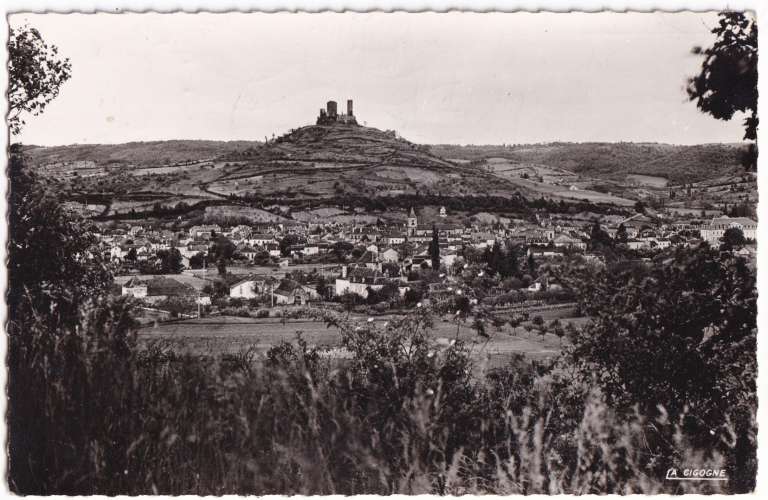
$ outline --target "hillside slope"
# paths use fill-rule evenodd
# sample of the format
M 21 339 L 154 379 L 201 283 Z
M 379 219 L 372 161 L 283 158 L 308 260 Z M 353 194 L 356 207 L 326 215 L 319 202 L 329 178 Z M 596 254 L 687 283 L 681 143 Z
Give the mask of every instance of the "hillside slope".
M 156 207 L 174 208 L 192 205 L 253 202 L 307 201 L 330 201 L 344 195 L 376 197 L 422 194 L 463 196 L 481 194 L 508 196 L 518 192 L 526 193 L 527 189 L 485 171 L 447 161 L 431 153 L 428 146 L 417 145 L 398 137 L 395 133 L 356 125 L 334 124 L 301 127 L 267 143 L 253 142 L 175 141 L 113 145 L 78 145 L 46 148 L 26 147 L 26 156 L 64 197 L 82 203 L 103 216 L 156 211 Z
M 33 163 L 43 164 L 83 162 L 93 162 L 99 165 L 152 166 L 198 161 L 215 158 L 233 151 L 238 151 L 251 147 L 257 147 L 264 143 L 251 141 L 171 140 L 166 141 L 132 142 L 120 144 L 94 144 L 58 146 L 53 147 L 25 146 L 24 152 Z
M 509 197 L 519 193 L 527 197 L 570 201 L 581 200 L 631 206 L 638 199 L 666 194 L 668 185 L 721 179 L 740 171 L 739 158 L 743 147 L 735 145 L 674 146 L 657 144 L 606 143 L 511 146 L 429 146 L 414 144 L 389 131 L 355 125 L 336 124 L 304 126 L 266 143 L 253 141 L 170 141 L 138 142 L 115 145 L 78 145 L 54 147 L 25 147 L 28 160 L 39 169 L 63 198 L 80 203 L 95 215 L 127 215 L 157 212 L 158 208 L 183 213 L 189 206 L 204 209 L 209 206 L 283 204 L 311 206 L 334 205 L 334 200 L 350 195 L 369 199 L 421 195 Z
M 470 146 L 436 145 L 431 147 L 432 153 L 447 158 L 479 162 L 493 158 L 504 158 L 515 164 L 532 164 L 567 170 L 577 174 L 607 180 L 624 181 L 628 175 L 642 175 L 663 177 L 672 183 L 697 182 L 718 177 L 732 175 L 741 171 L 740 158 L 746 146 L 738 144 L 711 144 L 686 146 L 651 143 L 551 143 L 547 144 L 504 146 Z
M 499 187 L 493 175 L 449 162 L 431 153 L 428 147 L 415 144 L 396 136 L 394 132 L 386 132 L 374 128 L 336 124 L 302 127 L 287 134 L 264 146 L 226 155 L 222 159 L 228 166 L 217 180 L 206 185 L 210 192 L 223 195 L 252 196 L 321 197 L 345 193 L 365 194 L 371 196 L 384 196 L 409 193 L 469 194 L 502 188 L 512 189 L 513 185 L 503 182 Z

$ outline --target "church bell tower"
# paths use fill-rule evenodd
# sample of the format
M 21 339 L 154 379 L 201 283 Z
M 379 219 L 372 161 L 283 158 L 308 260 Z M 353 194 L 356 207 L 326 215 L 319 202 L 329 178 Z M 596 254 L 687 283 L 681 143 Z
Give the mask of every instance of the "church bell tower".
M 407 235 L 412 236 L 415 234 L 418 223 L 418 219 L 412 206 L 410 212 L 407 222 Z

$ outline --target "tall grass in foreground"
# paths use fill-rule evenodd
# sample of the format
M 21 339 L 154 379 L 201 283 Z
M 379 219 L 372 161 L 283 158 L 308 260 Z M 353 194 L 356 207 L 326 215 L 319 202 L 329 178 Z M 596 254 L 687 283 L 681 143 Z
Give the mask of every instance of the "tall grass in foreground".
M 371 324 L 358 325 L 328 316 L 329 325 L 340 328 L 344 344 L 354 355 L 343 367 L 334 366 L 301 341 L 274 347 L 265 359 L 256 360 L 251 353 L 219 358 L 179 355 L 157 343 L 140 350 L 135 343 L 129 303 L 112 299 L 87 306 L 77 329 L 53 336 L 42 322 L 10 337 L 10 486 L 16 493 L 103 494 L 223 494 L 487 493 L 504 494 L 561 493 L 717 493 L 734 491 L 734 485 L 754 480 L 735 477 L 750 472 L 733 467 L 740 455 L 734 431 L 711 439 L 707 446 L 694 446 L 686 428 L 686 413 L 669 416 L 661 409 L 651 416 L 608 408 L 599 393 L 573 385 L 564 373 L 518 359 L 507 368 L 476 375 L 468 348 L 460 342 L 441 350 L 429 341 L 430 313 L 422 311 L 380 329 Z M 737 482 L 666 482 L 665 473 L 670 466 L 724 467 Z M 748 442 L 755 445 L 754 424 Z

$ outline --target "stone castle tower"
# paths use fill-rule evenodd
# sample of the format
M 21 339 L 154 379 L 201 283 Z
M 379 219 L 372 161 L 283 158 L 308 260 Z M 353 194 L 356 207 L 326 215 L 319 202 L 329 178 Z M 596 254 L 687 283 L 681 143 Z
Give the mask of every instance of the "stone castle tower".
M 346 124 L 357 125 L 356 119 L 353 113 L 353 99 L 347 99 L 347 110 L 346 114 L 342 114 L 338 113 L 338 107 L 336 101 L 328 101 L 325 108 L 321 108 L 316 123 L 318 125 L 329 125 L 339 123 Z

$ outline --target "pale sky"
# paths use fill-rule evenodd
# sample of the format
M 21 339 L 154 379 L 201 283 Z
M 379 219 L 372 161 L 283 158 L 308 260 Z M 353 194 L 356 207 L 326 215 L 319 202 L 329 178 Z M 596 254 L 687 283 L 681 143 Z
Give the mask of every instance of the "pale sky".
M 27 144 L 53 145 L 173 139 L 257 140 L 314 122 L 320 108 L 331 98 L 344 109 L 347 97 L 354 99 L 357 120 L 381 129 L 395 129 L 404 137 L 417 143 L 493 144 L 562 141 L 651 141 L 684 144 L 740 141 L 744 132 L 739 119 L 723 122 L 699 112 L 684 92 L 686 77 L 696 73 L 702 59 L 690 53 L 694 45 L 712 45 L 715 13 L 495 13 L 251 14 L 17 14 L 10 17 L 10 25 L 30 24 L 72 61 L 72 76 L 42 116 L 30 118 L 20 140 Z

